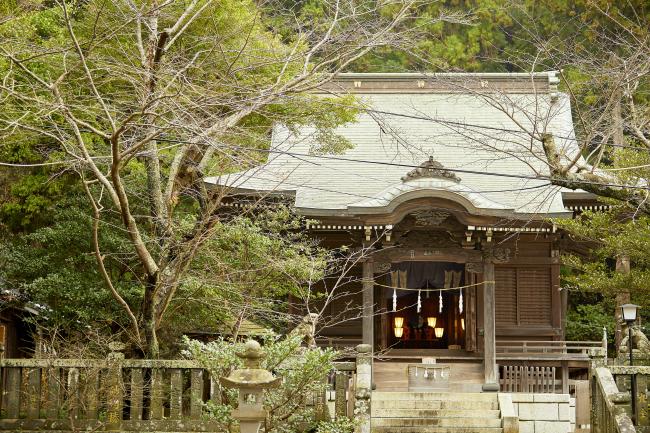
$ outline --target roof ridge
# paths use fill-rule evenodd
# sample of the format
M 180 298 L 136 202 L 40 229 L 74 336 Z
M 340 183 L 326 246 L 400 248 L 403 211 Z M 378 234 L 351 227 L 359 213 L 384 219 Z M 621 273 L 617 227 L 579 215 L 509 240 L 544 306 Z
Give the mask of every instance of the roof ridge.
M 558 71 L 546 71 L 529 73 L 517 72 L 461 72 L 439 73 L 413 72 L 399 73 L 349 72 L 337 74 L 331 81 L 321 86 L 317 91 L 336 92 L 345 91 L 353 93 L 465 93 L 488 92 L 527 93 L 547 93 L 557 96 L 559 82 Z
M 529 72 L 346 72 L 337 74 L 336 78 L 372 77 L 381 78 L 415 78 L 419 77 L 423 78 L 430 77 L 479 77 L 494 78 L 539 77 L 557 77 L 560 71 L 554 70 L 547 71 Z

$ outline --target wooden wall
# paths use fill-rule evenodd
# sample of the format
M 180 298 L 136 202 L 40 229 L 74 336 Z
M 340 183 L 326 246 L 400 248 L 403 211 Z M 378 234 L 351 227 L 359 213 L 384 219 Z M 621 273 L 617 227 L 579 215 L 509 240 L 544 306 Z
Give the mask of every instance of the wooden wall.
M 552 258 L 552 243 L 548 241 L 532 241 L 524 242 L 520 241 L 509 245 L 513 252 L 511 262 L 495 265 L 496 297 L 496 326 L 497 338 L 501 340 L 558 340 L 563 339 L 561 294 L 559 290 L 559 260 Z
M 510 252 L 508 260 L 495 265 L 496 313 L 496 336 L 498 340 L 562 340 L 564 336 L 562 320 L 564 307 L 559 286 L 559 259 L 554 256 L 552 240 L 533 235 L 521 235 L 515 240 L 498 243 L 500 248 L 507 248 Z M 348 320 L 340 313 L 352 307 L 347 316 L 358 315 L 362 300 L 360 281 L 348 285 L 345 289 L 346 294 L 334 301 L 326 310 L 322 321 L 331 324 L 318 333 L 328 337 L 361 338 L 361 319 Z M 478 285 L 475 289 L 466 291 L 466 326 L 472 328 L 465 331 L 469 338 L 465 343 L 468 350 L 482 351 L 482 342 L 481 331 L 483 327 L 482 306 L 483 290 Z M 378 309 L 385 310 L 389 308 L 390 301 L 381 297 L 381 290 L 378 286 L 374 294 Z M 381 315 L 376 315 L 374 327 L 376 336 L 381 334 L 386 326 L 381 319 Z M 482 274 L 475 274 L 470 283 L 481 283 Z M 467 301 L 471 300 L 470 291 L 474 300 L 471 304 Z M 361 274 L 360 269 L 356 273 L 360 279 Z

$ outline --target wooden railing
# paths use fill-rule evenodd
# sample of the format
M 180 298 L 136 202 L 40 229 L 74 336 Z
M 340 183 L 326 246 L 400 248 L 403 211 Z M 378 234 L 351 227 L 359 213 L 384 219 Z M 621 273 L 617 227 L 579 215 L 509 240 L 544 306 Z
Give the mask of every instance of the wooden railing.
M 496 340 L 496 352 L 503 354 L 517 354 L 521 353 L 530 354 L 563 354 L 578 353 L 587 355 L 590 349 L 597 347 L 602 347 L 603 342 L 597 341 L 538 341 L 520 340 L 516 341 L 512 340 Z
M 598 367 L 593 370 L 591 387 L 592 397 L 591 428 L 591 433 L 635 433 L 636 431 L 631 419 L 626 411 L 626 407 L 629 407 L 630 397 L 628 393 L 620 392 L 617 386 L 611 371 L 606 367 Z
M 210 400 L 220 404 L 221 398 L 215 378 L 197 362 L 186 360 L 83 360 L 5 359 L 0 361 L 0 431 L 121 431 L 130 432 L 173 431 L 177 432 L 222 431 L 227 427 L 212 419 L 207 419 L 205 405 Z M 336 388 L 346 386 L 347 376 L 354 374 L 355 362 L 335 363 L 337 373 Z M 352 414 L 345 395 L 353 395 L 344 391 L 336 396 L 336 406 L 339 416 Z
M 542 393 L 557 393 L 562 392 L 562 380 L 556 380 L 556 371 L 555 367 L 541 367 L 515 366 L 503 365 L 500 370 L 500 383 L 502 392 Z

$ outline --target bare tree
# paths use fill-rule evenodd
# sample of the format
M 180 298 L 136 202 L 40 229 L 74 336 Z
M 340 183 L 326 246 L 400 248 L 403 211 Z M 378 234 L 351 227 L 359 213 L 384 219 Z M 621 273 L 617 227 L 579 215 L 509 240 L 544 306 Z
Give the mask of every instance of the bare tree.
M 7 143 L 30 139 L 52 143 L 48 162 L 79 173 L 94 217 L 93 232 L 94 254 L 106 285 L 130 319 L 129 339 L 153 358 L 159 354 L 157 330 L 190 265 L 213 231 L 225 191 L 207 190 L 201 179 L 204 175 L 246 167 L 258 161 L 244 150 L 263 146 L 273 123 L 314 123 L 323 130 L 337 123 L 326 103 L 313 98 L 291 99 L 290 95 L 307 94 L 374 48 L 407 46 L 418 35 L 419 27 L 404 25 L 414 18 L 421 0 L 391 0 L 370 3 L 354 0 L 323 2 L 318 16 L 287 8 L 282 1 L 244 2 L 215 2 L 211 0 L 180 2 L 157 0 L 137 2 L 131 0 L 75 2 L 60 0 L 46 14 L 61 25 L 61 33 L 44 41 L 22 32 L 20 17 L 11 21 L 0 43 L 1 68 L 0 95 L 3 107 L 0 117 L 0 141 Z M 100 230 L 125 230 L 140 268 L 135 270 L 143 290 L 141 306 L 128 305 L 105 267 L 106 254 L 100 249 Z M 108 215 L 118 214 L 123 224 L 122 229 L 103 223 Z M 145 188 L 138 181 L 138 164 L 144 165 Z M 148 210 L 137 204 L 145 202 Z
M 650 35 L 647 21 L 641 10 L 636 10 L 633 1 L 620 8 L 606 8 L 595 2 L 587 2 L 586 7 L 593 22 L 583 22 L 581 17 L 566 22 L 564 31 L 554 35 L 544 34 L 534 17 L 521 7 L 514 12 L 530 44 L 535 48 L 534 53 L 512 60 L 525 70 L 556 70 L 560 79 L 559 89 L 569 103 L 575 128 L 575 136 L 568 131 L 558 134 L 547 129 L 555 116 L 564 116 L 560 111 L 570 109 L 567 103 L 563 108 L 549 107 L 548 95 L 538 97 L 535 102 L 523 104 L 514 97 L 500 92 L 481 92 L 482 96 L 488 104 L 498 108 L 511 119 L 517 130 L 527 135 L 532 143 L 528 150 L 519 148 L 520 156 L 537 160 L 541 164 L 535 172 L 555 185 L 575 190 L 579 189 L 626 203 L 633 209 L 645 214 L 650 214 L 648 199 L 648 158 L 650 150 L 650 107 L 647 91 L 650 80 Z

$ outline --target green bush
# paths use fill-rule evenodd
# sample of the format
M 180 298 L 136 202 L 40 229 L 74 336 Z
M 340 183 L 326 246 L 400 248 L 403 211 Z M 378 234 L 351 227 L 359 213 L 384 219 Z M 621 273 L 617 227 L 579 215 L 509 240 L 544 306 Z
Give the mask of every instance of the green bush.
M 355 421 L 351 419 L 346 417 L 342 417 L 332 421 L 328 421 L 319 423 L 315 433 L 353 433 L 355 429 L 356 425 Z
M 266 354 L 261 366 L 283 379 L 280 387 L 265 392 L 265 406 L 270 414 L 264 426 L 265 433 L 296 433 L 304 431 L 316 431 L 320 433 L 348 433 L 350 422 L 343 420 L 332 422 L 319 422 L 320 417 L 311 403 L 314 396 L 325 391 L 327 384 L 327 378 L 333 367 L 333 362 L 338 355 L 334 350 L 317 348 L 309 349 L 301 347 L 302 335 L 291 335 L 282 339 L 270 337 L 263 341 L 263 347 Z M 215 378 L 227 376 L 232 370 L 241 366 L 241 360 L 235 355 L 242 349 L 243 343 L 234 343 L 221 339 L 206 344 L 193 340 L 185 339 L 186 349 L 184 353 L 186 357 L 197 360 L 205 366 Z M 224 388 L 217 383 L 216 396 L 207 406 L 210 416 L 224 425 L 224 430 L 235 422 L 231 416 L 231 411 L 235 408 L 237 400 L 235 390 Z

